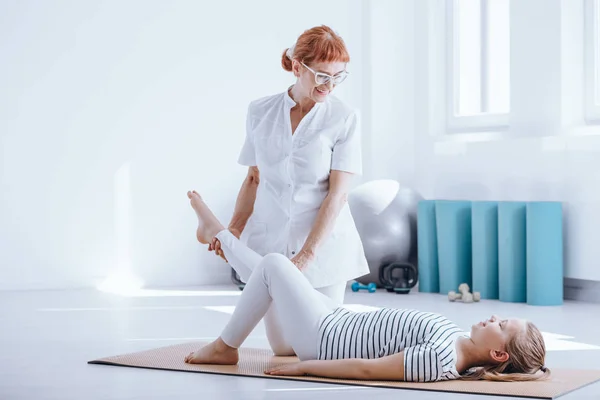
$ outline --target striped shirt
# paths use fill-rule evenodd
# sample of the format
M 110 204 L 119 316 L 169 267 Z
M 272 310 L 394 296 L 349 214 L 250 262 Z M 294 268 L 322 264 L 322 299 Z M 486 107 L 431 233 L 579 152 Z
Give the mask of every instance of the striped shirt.
M 457 379 L 461 376 L 455 368 L 456 362 L 455 342 L 460 337 L 469 335 L 442 315 L 411 310 L 384 308 L 375 311 L 355 312 L 339 307 L 323 319 L 319 326 L 320 341 L 317 358 L 321 360 L 356 358 L 375 359 L 404 351 L 404 381 L 424 382 Z

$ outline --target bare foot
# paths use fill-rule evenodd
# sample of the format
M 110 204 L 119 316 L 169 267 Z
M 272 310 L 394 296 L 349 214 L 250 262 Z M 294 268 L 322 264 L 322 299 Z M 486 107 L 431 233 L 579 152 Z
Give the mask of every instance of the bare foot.
M 188 191 L 187 195 L 190 200 L 190 203 L 197 215 L 199 224 L 197 230 L 197 238 L 200 243 L 206 244 L 210 243 L 212 239 L 216 234 L 224 229 L 224 228 L 202 199 L 200 195 L 195 191 Z
M 238 363 L 239 359 L 239 354 L 237 349 L 230 347 L 223 342 L 221 338 L 220 338 L 196 351 L 189 354 L 185 359 L 185 363 L 196 364 L 207 364 L 230 365 L 234 365 Z

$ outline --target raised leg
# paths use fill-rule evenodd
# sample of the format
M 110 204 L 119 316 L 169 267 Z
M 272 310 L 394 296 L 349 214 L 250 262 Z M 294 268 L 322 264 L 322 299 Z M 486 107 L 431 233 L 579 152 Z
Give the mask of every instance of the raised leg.
M 259 265 L 255 268 L 247 283 L 230 320 L 219 339 L 189 356 L 185 361 L 193 363 L 215 363 L 214 359 L 206 358 L 205 354 L 214 354 L 214 349 L 223 344 L 233 351 L 241 346 L 244 341 L 273 304 L 284 335 L 300 359 L 313 359 L 317 357 L 318 329 L 320 320 L 335 308 L 328 298 L 315 290 L 290 260 L 279 254 L 269 254 L 263 258 Z M 232 243 L 238 241 L 230 232 L 224 231 L 219 238 L 226 257 L 230 259 Z
M 188 191 L 187 195 L 190 200 L 190 203 L 198 218 L 198 227 L 196 233 L 197 238 L 200 243 L 206 244 L 210 243 L 215 236 L 219 238 L 218 233 L 225 229 L 196 191 Z M 243 281 L 247 282 L 253 269 L 261 262 L 262 256 L 250 249 L 242 243 L 238 241 L 237 243 L 232 243 L 227 260 L 229 264 L 238 274 Z
M 294 336 L 297 319 L 289 317 L 296 315 L 295 308 L 304 306 L 317 313 L 307 313 L 303 319 L 314 320 L 315 316 L 328 312 L 343 302 L 343 290 L 342 298 L 335 301 L 314 290 L 308 281 L 287 258 L 281 255 L 270 255 L 270 261 L 250 249 L 223 227 L 196 191 L 190 191 L 188 195 L 190 202 L 198 217 L 197 239 L 202 243 L 210 243 L 216 236 L 229 263 L 247 284 L 230 323 L 221 338 L 187 357 L 185 362 L 228 364 L 236 364 L 238 359 L 237 349 L 263 316 L 267 315 L 265 322 L 271 347 L 277 355 L 292 355 L 296 353 L 293 347 L 294 340 L 287 340 L 290 336 Z M 274 291 L 269 285 L 274 275 L 274 280 L 281 280 L 286 288 L 276 287 Z M 276 267 L 272 265 L 279 265 L 285 277 L 279 276 L 279 271 L 271 273 L 267 272 Z M 247 308 L 247 303 L 260 304 L 248 312 L 237 310 Z M 258 278 L 252 278 L 254 270 L 264 263 Z M 273 302 L 272 293 L 281 293 L 280 300 Z M 316 351 L 316 343 L 311 343 L 309 347 Z M 263 311 L 261 305 L 268 304 L 267 309 Z M 296 339 L 296 347 L 303 347 Z M 252 279 L 257 282 L 250 286 Z M 323 288 L 324 292 L 329 288 Z

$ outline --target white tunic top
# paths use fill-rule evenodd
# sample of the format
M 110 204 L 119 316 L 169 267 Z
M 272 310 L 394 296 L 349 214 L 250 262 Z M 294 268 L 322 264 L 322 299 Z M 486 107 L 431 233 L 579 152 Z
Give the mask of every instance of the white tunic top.
M 460 375 L 456 369 L 457 358 L 456 341 L 461 337 L 468 336 L 468 333 L 462 331 L 459 327 L 442 315 L 414 310 L 382 308 L 376 311 L 356 312 L 339 307 L 321 320 L 319 327 L 320 341 L 318 351 L 318 359 L 323 360 L 356 358 L 376 359 L 404 351 L 404 381 L 425 382 L 460 379 Z
M 358 128 L 357 113 L 332 95 L 324 103 L 317 103 L 301 121 L 293 135 L 291 129 L 290 111 L 296 104 L 286 91 L 282 93 L 258 99 L 249 104 L 246 128 L 246 139 L 237 162 L 246 166 L 257 166 L 261 175 L 253 213 L 248 221 L 240 239 L 261 255 L 273 252 L 282 254 L 291 259 L 301 250 L 315 222 L 319 209 L 329 190 L 329 176 L 332 169 L 358 174 L 362 174 L 361 136 Z M 312 285 L 317 288 L 347 281 L 368 274 L 369 270 L 362 245 L 347 203 L 340 212 L 331 233 L 326 237 L 316 252 L 314 260 L 303 272 Z

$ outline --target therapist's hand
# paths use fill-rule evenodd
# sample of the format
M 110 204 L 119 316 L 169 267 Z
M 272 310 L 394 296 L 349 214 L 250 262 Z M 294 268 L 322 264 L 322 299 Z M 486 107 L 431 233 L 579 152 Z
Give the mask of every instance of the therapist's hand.
M 215 236 L 209 244 L 208 250 L 211 251 L 215 251 L 216 255 L 220 256 L 220 257 L 227 262 L 229 261 L 225 258 L 222 248 L 221 250 L 221 243 Z M 241 231 L 235 228 L 230 227 L 229 230 L 237 239 L 239 239 L 241 235 Z
M 216 255 L 220 256 L 225 262 L 229 262 L 228 261 L 225 257 L 222 249 L 221 248 L 221 244 L 219 240 L 215 238 L 213 238 L 208 248 L 209 251 L 215 251 Z
M 300 271 L 304 270 L 314 259 L 314 255 L 310 254 L 307 252 L 303 250 L 302 250 L 292 258 L 291 261 Z

